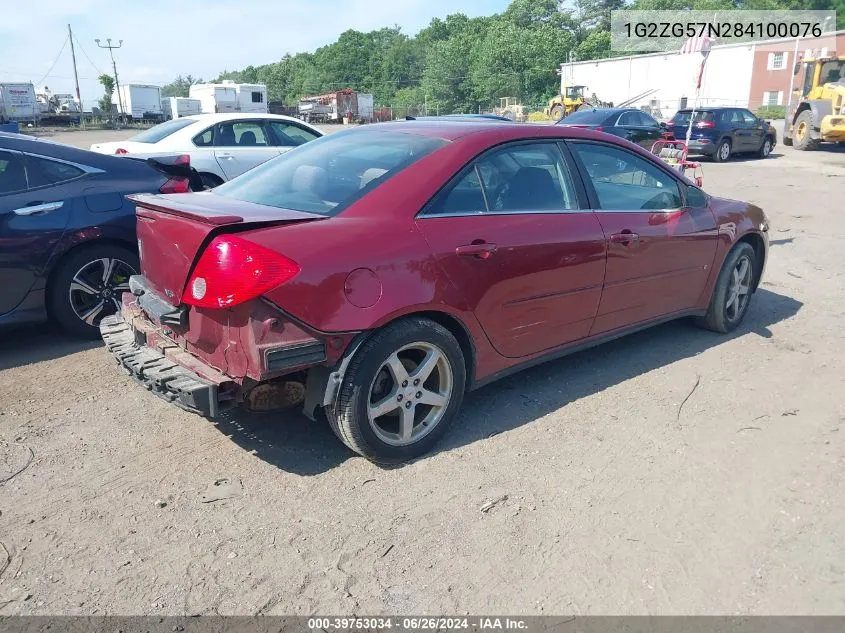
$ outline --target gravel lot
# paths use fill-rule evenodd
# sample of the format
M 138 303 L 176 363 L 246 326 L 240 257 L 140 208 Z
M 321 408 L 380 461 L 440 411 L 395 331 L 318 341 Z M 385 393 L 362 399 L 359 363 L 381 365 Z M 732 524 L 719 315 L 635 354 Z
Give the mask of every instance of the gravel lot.
M 805 154 L 779 146 L 768 160 L 738 160 L 725 165 L 704 164 L 706 190 L 754 202 L 765 208 L 773 224 L 771 257 L 764 282 L 741 330 L 728 338 L 701 331 L 684 322 L 672 323 L 517 375 L 468 396 L 462 416 L 437 453 L 404 467 L 383 470 L 347 452 L 326 428 L 291 416 L 242 414 L 216 425 L 171 406 L 130 382 L 100 345 L 75 342 L 42 327 L 0 333 L 0 483 L 0 500 L 0 614 L 175 614 L 450 613 L 686 614 L 843 613 L 845 604 L 845 405 L 841 396 L 845 365 L 843 262 L 845 152 L 834 149 Z M 85 147 L 127 132 L 70 132 L 51 137 Z

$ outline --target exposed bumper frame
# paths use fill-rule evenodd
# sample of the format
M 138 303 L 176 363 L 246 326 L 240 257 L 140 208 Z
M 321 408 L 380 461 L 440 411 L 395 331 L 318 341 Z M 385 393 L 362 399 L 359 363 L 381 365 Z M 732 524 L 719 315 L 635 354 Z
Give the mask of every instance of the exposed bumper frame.
M 221 383 L 229 380 L 221 374 L 222 380 L 216 383 L 201 377 L 178 362 L 177 355 L 184 352 L 179 348 L 162 351 L 148 346 L 143 322 L 130 325 L 119 313 L 102 319 L 100 326 L 101 335 L 108 349 L 127 373 L 137 382 L 158 396 L 188 411 L 210 418 L 216 417 L 220 413 L 219 388 Z

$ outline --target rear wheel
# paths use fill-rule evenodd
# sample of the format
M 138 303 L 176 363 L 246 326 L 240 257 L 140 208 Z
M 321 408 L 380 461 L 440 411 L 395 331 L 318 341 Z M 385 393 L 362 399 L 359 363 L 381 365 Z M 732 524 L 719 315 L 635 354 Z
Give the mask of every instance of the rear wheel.
M 99 322 L 106 316 L 116 313 L 120 308 L 122 294 L 129 290 L 128 279 L 140 269 L 138 255 L 125 248 L 110 243 L 85 247 L 73 253 L 59 264 L 48 288 L 48 303 L 50 315 L 67 332 L 84 338 L 95 339 L 99 338 Z
M 797 117 L 794 129 L 794 148 L 801 151 L 812 151 L 817 149 L 820 141 L 812 138 L 813 125 L 812 118 L 812 114 L 810 110 L 805 110 Z
M 466 384 L 465 364 L 461 348 L 454 336 L 444 327 L 427 319 L 411 318 L 390 325 L 372 335 L 355 354 L 342 383 L 336 407 L 326 411 L 329 422 L 336 435 L 351 449 L 372 461 L 386 463 L 405 461 L 427 453 L 443 436 L 460 408 Z
M 721 333 L 727 333 L 735 329 L 741 323 L 747 312 L 750 303 L 756 267 L 756 253 L 750 244 L 741 242 L 730 251 L 720 272 L 705 316 L 697 320 L 697 324 L 706 329 Z
M 714 153 L 713 158 L 715 162 L 724 162 L 728 161 L 731 155 L 731 142 L 727 139 L 721 140 Z

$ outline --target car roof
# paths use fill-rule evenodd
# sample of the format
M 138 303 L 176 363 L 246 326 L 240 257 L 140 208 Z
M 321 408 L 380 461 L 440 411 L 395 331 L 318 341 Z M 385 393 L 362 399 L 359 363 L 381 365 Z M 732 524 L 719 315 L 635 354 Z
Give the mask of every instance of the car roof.
M 294 117 L 269 113 L 252 113 L 234 112 L 232 113 L 208 113 L 184 116 L 180 118 L 189 119 L 197 122 L 220 121 L 224 121 L 236 119 L 240 120 L 247 119 L 272 119 L 292 121 L 301 121 Z
M 736 109 L 747 110 L 747 108 L 740 106 L 705 106 L 703 107 L 696 107 L 694 110 L 697 112 L 705 112 L 718 111 L 732 109 Z M 692 112 L 694 108 L 682 108 L 677 111 L 680 112 Z
M 559 126 L 546 123 L 520 123 L 508 121 L 461 119 L 456 118 L 451 120 L 436 119 L 422 120 L 401 120 L 365 125 L 349 130 L 348 133 L 366 134 L 372 132 L 394 131 L 451 141 L 470 136 L 488 135 L 501 141 L 546 137 L 575 138 L 606 138 L 606 136 L 586 129 Z

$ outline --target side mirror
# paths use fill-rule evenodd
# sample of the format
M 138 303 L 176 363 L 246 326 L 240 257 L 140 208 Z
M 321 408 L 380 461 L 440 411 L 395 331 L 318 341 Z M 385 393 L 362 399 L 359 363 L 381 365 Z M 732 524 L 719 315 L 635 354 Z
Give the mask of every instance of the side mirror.
M 797 76 L 799 74 L 800 70 L 800 64 L 796 63 L 794 66 L 793 73 L 794 76 Z
M 666 123 L 661 121 L 660 123 L 659 121 L 659 127 L 664 130 L 668 129 L 668 127 Z

